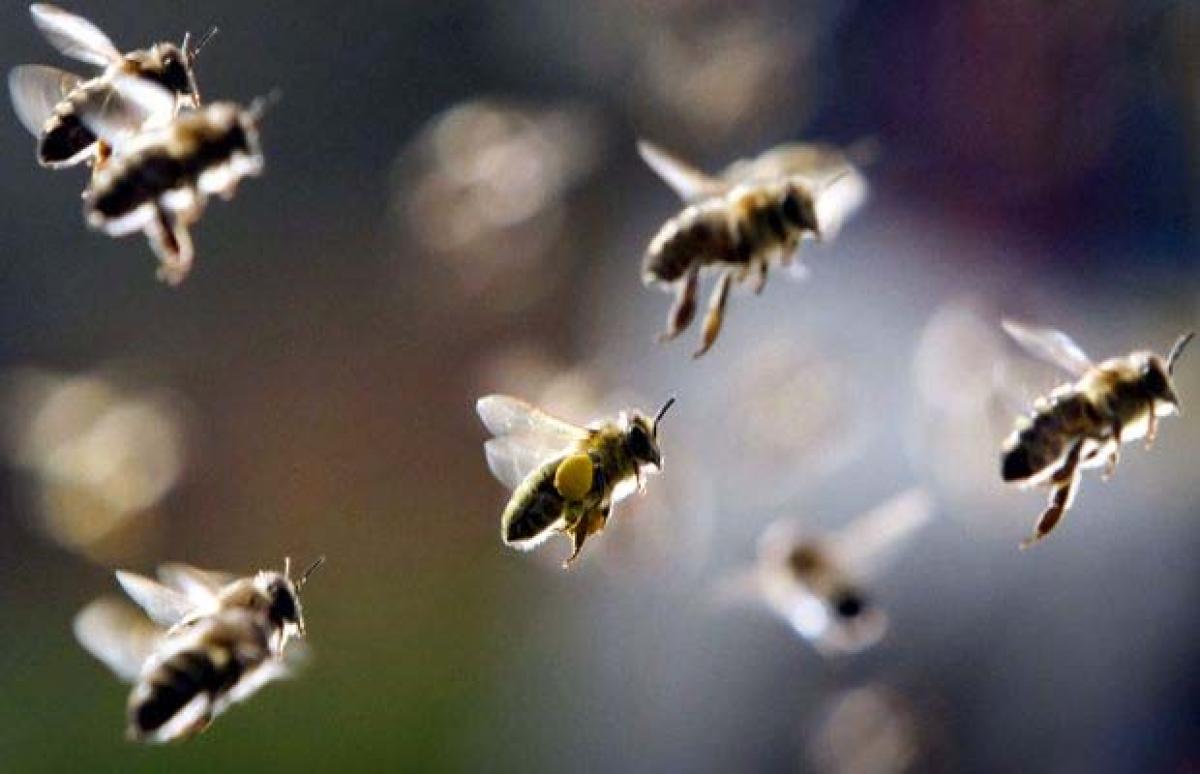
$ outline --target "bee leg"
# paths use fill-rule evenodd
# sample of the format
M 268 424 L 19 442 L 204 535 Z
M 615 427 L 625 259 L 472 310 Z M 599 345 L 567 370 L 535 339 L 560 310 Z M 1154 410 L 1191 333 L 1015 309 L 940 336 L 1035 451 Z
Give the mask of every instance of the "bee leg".
M 701 347 L 693 354 L 693 358 L 698 358 L 707 352 L 715 341 L 720 331 L 732 281 L 733 275 L 730 271 L 726 271 L 719 279 L 710 298 L 709 304 L 704 323 L 703 340 Z
M 1156 438 L 1158 418 L 1154 411 L 1154 405 L 1151 403 L 1149 417 L 1147 423 L 1144 446 L 1147 451 L 1151 450 Z
M 1073 502 L 1079 479 L 1078 468 L 1084 441 L 1077 441 L 1070 451 L 1060 470 L 1051 479 L 1052 488 L 1048 506 L 1039 518 L 1035 526 L 1034 534 L 1019 545 L 1023 551 L 1042 539 L 1056 527 Z
M 604 529 L 611 510 L 611 505 L 593 511 L 589 516 L 587 529 L 588 535 L 600 533 Z
M 1111 441 L 1112 447 L 1109 452 L 1104 471 L 1102 475 L 1102 480 L 1108 481 L 1112 477 L 1119 462 L 1121 441 L 1121 436 L 1123 429 L 1120 423 L 1114 423 L 1114 428 Z
M 187 222 L 159 206 L 156 211 L 156 219 L 145 229 L 145 234 L 160 263 L 157 275 L 159 279 L 174 287 L 180 284 L 189 272 L 194 258 L 194 251 Z
M 575 561 L 591 531 L 589 530 L 590 514 L 582 513 L 577 515 L 574 521 L 564 531 L 572 538 L 572 553 L 562 564 L 563 569 L 569 569 L 571 564 Z
M 768 276 L 768 266 L 766 260 L 760 260 L 755 262 L 753 269 L 754 275 L 754 283 L 752 288 L 755 295 L 760 295 L 765 288 Z
M 699 283 L 699 267 L 697 266 L 688 272 L 683 279 L 676 292 L 676 297 L 668 316 L 667 330 L 659 335 L 658 340 L 664 342 L 672 339 L 689 326 L 694 318 L 697 306 L 696 301 Z

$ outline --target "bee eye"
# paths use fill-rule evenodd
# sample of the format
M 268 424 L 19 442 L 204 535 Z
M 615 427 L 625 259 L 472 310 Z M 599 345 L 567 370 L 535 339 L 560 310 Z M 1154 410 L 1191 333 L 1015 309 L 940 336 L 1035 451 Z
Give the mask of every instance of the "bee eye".
M 643 427 L 639 424 L 634 424 L 630 430 L 628 439 L 630 451 L 636 459 L 647 461 L 655 461 L 655 454 L 650 439 Z
M 834 607 L 839 617 L 847 619 L 851 619 L 856 617 L 861 614 L 865 607 L 865 601 L 862 596 L 852 591 L 847 590 L 839 594 L 834 601 Z
M 294 596 L 281 584 L 275 584 L 271 590 L 271 600 L 270 618 L 284 622 L 297 621 L 297 614 Z

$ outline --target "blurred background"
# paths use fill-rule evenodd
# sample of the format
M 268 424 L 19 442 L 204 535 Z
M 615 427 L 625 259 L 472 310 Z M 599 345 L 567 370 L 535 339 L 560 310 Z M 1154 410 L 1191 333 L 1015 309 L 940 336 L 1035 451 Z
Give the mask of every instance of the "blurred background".
M 247 101 L 278 87 L 284 96 L 263 126 L 268 173 L 243 185 L 233 203 L 214 202 L 195 231 L 198 266 L 179 290 L 158 284 L 144 239 L 111 240 L 84 227 L 78 197 L 85 171 L 45 172 L 11 109 L 0 110 L 0 321 L 0 423 L 5 457 L 0 514 L 0 760 L 5 771 L 466 771 L 1197 771 L 1200 767 L 1197 582 L 1200 410 L 1165 422 L 1153 452 L 1130 446 L 1113 481 L 1088 474 L 1074 509 L 1046 543 L 1019 553 L 1045 498 L 1001 486 L 996 453 L 1017 409 L 1061 379 L 998 335 L 1002 314 L 1066 329 L 1097 359 L 1170 342 L 1197 323 L 1200 8 L 1190 2 L 1100 0 L 913 0 L 905 3 L 664 0 L 359 2 L 73 2 L 126 49 L 219 25 L 197 73 L 206 97 Z M 269 687 L 189 744 L 148 750 L 123 741 L 125 688 L 73 642 L 70 619 L 92 597 L 116 591 L 112 568 L 149 572 L 165 559 L 246 573 L 321 554 L 329 561 L 304 592 L 313 659 L 299 679 Z M 736 289 L 720 341 L 702 361 L 690 360 L 699 325 L 669 346 L 656 343 L 671 297 L 640 283 L 641 252 L 680 203 L 635 155 L 642 135 L 713 171 L 786 140 L 879 141 L 870 202 L 833 243 L 806 248 L 807 281 L 775 277 L 761 298 Z M 486 470 L 474 399 L 507 391 L 581 422 L 630 406 L 652 411 L 671 393 L 680 401 L 662 427 L 666 467 L 564 574 L 565 540 L 522 556 L 497 539 L 505 492 Z M 861 654 L 826 659 L 758 605 L 715 605 L 714 588 L 753 563 L 759 534 L 779 517 L 831 531 L 910 486 L 926 486 L 936 503 L 932 520 L 868 583 L 892 621 L 883 642 Z M 0 32 L 6 67 L 33 62 L 72 68 L 37 34 L 22 3 L 6 2 Z M 1190 352 L 1176 378 L 1185 405 L 1200 404 L 1200 357 Z

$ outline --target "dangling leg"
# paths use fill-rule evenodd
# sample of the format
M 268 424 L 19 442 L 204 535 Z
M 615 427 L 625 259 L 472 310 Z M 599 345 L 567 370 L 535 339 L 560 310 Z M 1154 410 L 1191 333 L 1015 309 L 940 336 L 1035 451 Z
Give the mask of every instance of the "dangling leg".
M 696 301 L 699 283 L 699 266 L 696 266 L 685 275 L 676 290 L 676 297 L 668 316 L 667 330 L 657 337 L 660 342 L 671 340 L 690 325 L 695 315 L 697 305 Z
M 1151 450 L 1156 438 L 1158 417 L 1155 413 L 1153 401 L 1149 408 L 1149 416 L 1147 422 L 1147 427 L 1144 446 L 1147 451 Z
M 703 340 L 701 347 L 694 353 L 693 357 L 698 358 L 707 352 L 715 341 L 720 331 L 733 276 L 732 271 L 725 271 L 719 279 L 710 298 L 709 304 L 704 323 Z
M 768 276 L 768 265 L 766 260 L 756 260 L 753 265 L 753 269 L 754 283 L 752 288 L 755 295 L 760 295 L 765 288 Z
M 1120 453 L 1121 439 L 1123 428 L 1119 422 L 1115 422 L 1112 437 L 1110 442 L 1112 446 L 1109 452 L 1108 457 L 1102 479 L 1106 481 L 1112 477 L 1119 462 Z
M 1067 510 L 1072 504 L 1079 481 L 1079 464 L 1084 441 L 1080 440 L 1073 445 L 1061 467 L 1051 480 L 1052 489 L 1050 494 L 1048 506 L 1041 515 L 1035 526 L 1034 534 L 1019 545 L 1022 550 L 1026 549 L 1042 539 L 1056 527 Z
M 160 207 L 156 211 L 156 219 L 146 230 L 147 239 L 160 262 L 157 277 L 171 286 L 178 286 L 186 277 L 191 267 L 194 257 L 194 251 L 187 223 L 177 216 Z
M 588 537 L 603 530 L 611 505 L 602 509 L 598 509 L 587 513 L 580 514 L 576 521 L 568 527 L 566 531 L 572 539 L 573 549 L 571 555 L 562 564 L 563 569 L 569 569 L 570 565 L 575 561 Z

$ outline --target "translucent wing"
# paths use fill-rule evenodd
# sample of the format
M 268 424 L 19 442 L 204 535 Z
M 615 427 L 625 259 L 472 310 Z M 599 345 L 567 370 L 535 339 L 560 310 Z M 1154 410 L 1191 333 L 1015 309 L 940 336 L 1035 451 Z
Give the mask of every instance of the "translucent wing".
M 866 203 L 869 188 L 865 177 L 853 167 L 845 167 L 840 172 L 817 182 L 815 208 L 819 230 L 822 239 L 833 239 L 849 219 Z
M 488 441 L 485 445 L 485 451 L 489 468 L 498 480 L 510 489 L 516 489 L 530 473 L 539 468 L 547 461 L 562 453 L 566 447 L 549 445 L 537 437 L 525 436 L 507 436 Z
M 124 681 L 132 682 L 137 679 L 146 661 L 153 653 L 164 631 L 153 624 L 129 604 L 110 598 L 102 598 L 94 601 L 81 610 L 76 616 L 73 623 L 74 634 L 83 647 Z
M 116 578 L 130 598 L 139 605 L 154 622 L 165 627 L 172 627 L 198 608 L 196 604 L 184 593 L 137 574 L 124 571 L 116 571 Z
M 22 125 L 35 136 L 41 136 L 47 119 L 53 114 L 55 107 L 82 81 L 79 77 L 56 68 L 38 65 L 27 65 L 14 68 L 9 75 L 9 89 L 14 109 Z
M 859 517 L 836 534 L 830 541 L 834 554 L 852 573 L 869 577 L 879 573 L 887 564 L 929 520 L 933 513 L 933 500 L 923 488 L 912 488 L 890 499 Z
M 98 28 L 88 20 L 48 4 L 35 4 L 29 7 L 34 23 L 50 43 L 65 56 L 101 67 L 105 67 L 121 58 L 121 54 L 110 39 Z
M 237 579 L 232 574 L 202 570 L 183 563 L 168 563 L 160 566 L 157 572 L 159 579 L 167 586 L 180 592 L 196 606 L 202 606 L 216 602 L 217 596 L 222 588 Z
M 1058 367 L 1077 377 L 1093 368 L 1093 363 L 1077 344 L 1067 335 L 1054 329 L 1027 325 L 1006 319 L 1002 321 L 1002 327 L 1021 347 L 1034 356 Z
M 721 177 L 731 185 L 797 176 L 818 180 L 830 177 L 850 168 L 851 164 L 842 150 L 832 145 L 804 143 L 795 143 L 778 146 L 752 159 L 735 162 L 723 171 Z
M 643 140 L 638 142 L 638 152 L 649 167 L 686 202 L 690 202 L 720 194 L 730 187 L 727 182 L 709 175 L 695 168 L 648 141 Z
M 489 431 L 496 437 L 514 435 L 539 437 L 547 444 L 564 448 L 572 443 L 589 437 L 590 431 L 585 428 L 552 416 L 517 398 L 499 395 L 490 395 L 478 400 L 476 406 L 478 414 Z
M 81 121 L 98 137 L 116 148 L 120 147 L 150 124 L 161 125 L 173 115 L 176 107 L 176 97 L 168 90 L 144 79 L 126 76 L 118 76 L 113 79 L 113 89 L 90 90 L 86 98 L 77 108 Z

